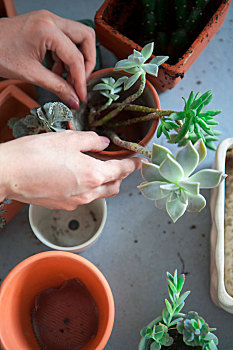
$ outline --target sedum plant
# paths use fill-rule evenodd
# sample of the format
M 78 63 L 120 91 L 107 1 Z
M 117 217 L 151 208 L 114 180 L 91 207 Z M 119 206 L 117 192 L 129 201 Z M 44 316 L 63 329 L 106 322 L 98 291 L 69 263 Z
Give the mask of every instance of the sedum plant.
M 94 91 L 104 96 L 105 100 L 101 105 L 91 105 L 91 100 L 86 107 L 86 121 L 83 121 L 82 115 L 71 110 L 60 102 L 52 102 L 31 111 L 32 115 L 21 118 L 14 118 L 10 120 L 9 125 L 13 130 L 14 137 L 18 137 L 43 131 L 60 131 L 65 129 L 69 120 L 76 120 L 77 130 L 92 130 L 102 135 L 108 136 L 114 144 L 146 156 L 150 159 L 151 163 L 144 163 L 142 169 L 142 175 L 145 181 L 138 187 L 146 197 L 155 201 L 156 206 L 166 210 L 174 222 L 187 211 L 200 211 L 206 204 L 204 197 L 198 192 L 202 188 L 211 188 L 217 186 L 223 177 L 221 173 L 215 170 L 202 170 L 195 174 L 193 173 L 198 164 L 203 160 L 206 154 L 206 147 L 216 150 L 214 142 L 218 140 L 218 131 L 214 129 L 218 122 L 213 118 L 222 111 L 213 109 L 207 110 L 205 108 L 213 98 L 210 90 L 203 94 L 191 92 L 186 101 L 184 97 L 184 107 L 182 111 L 168 110 L 161 110 L 137 104 L 137 100 L 143 93 L 146 83 L 147 74 L 157 76 L 160 65 L 167 60 L 169 56 L 157 56 L 150 60 L 154 47 L 153 42 L 144 46 L 140 53 L 136 50 L 127 58 L 116 62 L 115 71 L 124 71 L 127 75 L 121 74 L 119 78 L 106 77 L 93 87 Z M 155 118 L 160 122 L 157 131 L 157 138 L 164 134 L 169 143 L 176 143 L 178 147 L 182 147 L 175 156 L 165 147 L 154 145 L 152 151 L 138 144 L 121 139 L 117 133 L 119 127 L 131 125 L 135 123 L 147 121 Z M 123 111 L 140 112 L 140 116 L 134 117 L 127 120 L 119 121 L 117 116 Z M 129 92 L 126 98 L 118 102 L 123 90 Z M 131 93 L 131 87 L 139 80 L 138 88 Z
M 173 345 L 177 349 L 184 350 L 188 347 L 196 347 L 196 349 L 211 350 L 217 350 L 218 340 L 214 334 L 215 328 L 210 328 L 203 318 L 199 316 L 197 312 L 190 311 L 186 314 L 182 313 L 181 312 L 185 304 L 185 300 L 189 295 L 191 291 L 181 292 L 185 281 L 184 273 L 178 276 L 176 269 L 173 275 L 167 272 L 168 292 L 170 300 L 165 299 L 165 308 L 163 309 L 161 317 L 156 319 L 157 321 L 151 326 L 146 327 L 141 330 L 141 336 L 147 340 L 145 341 L 141 341 L 139 345 L 139 350 L 159 350 Z

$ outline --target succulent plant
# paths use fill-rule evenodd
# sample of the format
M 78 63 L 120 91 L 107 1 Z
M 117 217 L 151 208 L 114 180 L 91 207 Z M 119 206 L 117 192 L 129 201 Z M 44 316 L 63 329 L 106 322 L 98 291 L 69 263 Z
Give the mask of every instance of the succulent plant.
M 31 109 L 31 114 L 23 118 L 11 118 L 8 123 L 8 126 L 13 129 L 13 134 L 15 138 L 16 138 L 32 134 L 37 134 L 42 131 L 60 131 L 66 129 L 66 122 L 72 119 L 73 117 L 71 110 L 67 106 L 60 102 L 51 102 L 47 103 L 41 107 Z
M 156 207 L 167 210 L 167 212 L 174 222 L 183 215 L 186 210 L 191 212 L 200 211 L 205 207 L 206 203 L 205 198 L 198 192 L 202 188 L 212 188 L 217 186 L 223 178 L 222 172 L 212 169 L 204 169 L 192 174 L 197 166 L 206 156 L 206 148 L 201 138 L 193 146 L 190 140 L 184 147 L 180 148 L 175 157 L 166 147 L 154 144 L 151 159 L 152 163 L 144 162 L 142 166 L 142 176 L 145 181 L 138 186 L 144 196 L 149 199 L 155 201 Z
M 186 314 L 182 313 L 181 312 L 185 304 L 185 300 L 189 295 L 191 291 L 187 291 L 181 294 L 182 289 L 184 285 L 185 279 L 184 273 L 178 276 L 176 269 L 173 275 L 167 272 L 168 292 L 171 301 L 165 300 L 166 305 L 162 312 L 160 320 L 151 327 L 145 327 L 140 332 L 142 337 L 149 341 L 145 343 L 140 343 L 139 350 L 160 350 L 163 346 L 168 347 L 172 345 L 174 341 L 173 336 L 175 328 L 179 334 L 183 335 L 183 343 L 176 349 L 186 349 L 186 345 L 191 347 L 200 346 L 204 350 L 217 350 L 218 340 L 216 336 L 212 333 L 216 328 L 210 328 L 203 318 L 199 316 L 196 312 L 191 311 Z
M 211 332 L 217 329 L 214 328 L 210 328 L 203 318 L 199 316 L 197 312 L 191 311 L 185 315 L 183 319 L 178 322 L 177 327 L 178 332 L 183 335 L 183 339 L 184 343 L 190 346 L 202 346 L 202 350 L 217 350 L 218 340 L 216 336 Z

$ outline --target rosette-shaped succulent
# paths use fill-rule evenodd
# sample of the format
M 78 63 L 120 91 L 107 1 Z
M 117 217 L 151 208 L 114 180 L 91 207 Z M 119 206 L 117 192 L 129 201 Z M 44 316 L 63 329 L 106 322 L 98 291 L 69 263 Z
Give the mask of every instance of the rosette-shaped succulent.
M 203 350 L 217 350 L 218 340 L 216 336 L 212 332 L 216 328 L 210 328 L 203 318 L 199 316 L 197 312 L 191 311 L 185 315 L 183 319 L 178 322 L 177 327 L 178 332 L 183 335 L 183 340 L 186 345 L 194 347 L 195 346 L 201 346 Z
M 180 148 L 175 157 L 167 147 L 154 144 L 151 159 L 152 163 L 143 162 L 142 169 L 142 176 L 145 181 L 138 186 L 144 196 L 149 199 L 155 201 L 156 207 L 167 210 L 167 212 L 174 222 L 183 215 L 186 210 L 191 212 L 200 211 L 206 206 L 206 200 L 199 192 L 201 188 L 212 188 L 217 186 L 224 177 L 221 171 L 210 169 L 203 169 L 193 174 L 196 167 L 206 157 L 206 147 L 200 138 L 194 145 L 189 141 L 184 147 Z

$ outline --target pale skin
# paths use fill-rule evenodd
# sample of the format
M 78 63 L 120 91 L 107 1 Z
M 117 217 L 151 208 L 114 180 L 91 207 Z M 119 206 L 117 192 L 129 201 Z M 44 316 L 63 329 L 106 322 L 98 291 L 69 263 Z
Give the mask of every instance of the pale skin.
M 135 157 L 129 159 L 102 161 L 89 156 L 86 152 L 96 152 L 104 150 L 109 145 L 109 140 L 92 132 L 86 132 L 64 131 L 62 132 L 28 136 L 8 142 L 0 144 L 0 202 L 5 198 L 13 199 L 50 208 L 73 210 L 79 205 L 89 203 L 95 199 L 114 196 L 119 192 L 121 181 L 131 173 L 141 167 L 141 158 Z M 11 18 L 4 18 L 0 20 L 0 77 L 23 80 L 42 87 L 53 92 L 66 104 L 71 108 L 78 109 L 80 99 L 86 101 L 86 82 L 95 65 L 95 35 L 92 29 L 82 24 L 61 18 L 47 11 L 43 10 Z M 52 51 L 55 62 L 52 71 L 45 68 L 42 63 L 47 50 Z M 68 72 L 67 82 L 61 76 L 64 69 Z M 80 44 L 80 52 L 77 48 L 75 44 Z

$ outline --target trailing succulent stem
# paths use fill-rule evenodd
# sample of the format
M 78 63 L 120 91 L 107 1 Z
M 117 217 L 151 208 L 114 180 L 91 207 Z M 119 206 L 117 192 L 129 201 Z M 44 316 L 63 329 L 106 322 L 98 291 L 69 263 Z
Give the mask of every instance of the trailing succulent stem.
M 141 336 L 151 341 L 147 349 L 154 350 L 159 350 L 163 347 L 161 346 L 168 347 L 173 344 L 174 340 L 170 331 L 176 328 L 177 332 L 183 336 L 183 343 L 191 347 L 195 346 L 199 346 L 204 350 L 217 350 L 218 340 L 216 336 L 212 333 L 215 329 L 209 327 L 202 317 L 201 317 L 195 312 L 191 311 L 186 314 L 180 313 L 185 304 L 186 299 L 190 293 L 190 290 L 181 294 L 185 279 L 184 273 L 178 276 L 176 269 L 173 275 L 168 272 L 167 271 L 168 292 L 170 300 L 165 299 L 165 307 L 162 312 L 161 321 L 157 323 L 152 327 L 146 327 L 141 330 Z M 145 348 L 138 348 L 141 350 L 145 350 Z

